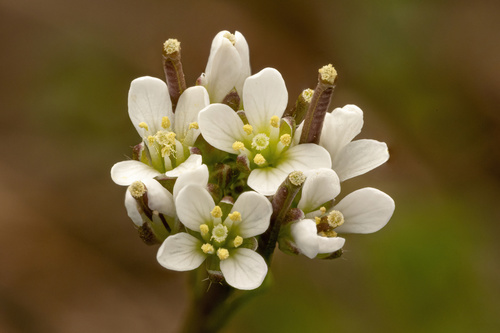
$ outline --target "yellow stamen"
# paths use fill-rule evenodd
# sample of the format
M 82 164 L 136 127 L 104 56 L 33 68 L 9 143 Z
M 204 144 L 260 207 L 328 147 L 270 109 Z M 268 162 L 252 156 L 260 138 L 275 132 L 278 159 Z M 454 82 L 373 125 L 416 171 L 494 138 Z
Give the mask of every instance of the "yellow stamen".
M 197 122 L 193 122 L 189 124 L 189 126 L 188 130 L 195 129 L 199 129 L 199 126 Z
M 173 151 L 172 147 L 168 144 L 164 146 L 161 150 L 161 156 L 163 157 L 167 156 L 169 157 Z
M 337 76 L 337 73 L 334 67 L 330 64 L 325 66 L 324 66 L 317 72 L 319 72 L 321 76 L 321 80 L 326 82 L 330 84 L 332 84 L 334 83 Z
M 328 220 L 328 224 L 333 228 L 335 228 L 343 224 L 344 222 L 344 218 L 343 214 L 340 211 L 334 210 L 330 212 L 327 219 Z
M 209 233 L 209 228 L 207 224 L 204 224 L 200 225 L 200 232 L 202 236 L 204 236 Z
M 234 212 L 229 214 L 228 217 L 234 222 L 243 220 L 241 218 L 241 213 L 237 212 L 239 211 L 234 211 Z
M 237 247 L 241 246 L 243 242 L 243 238 L 240 236 L 236 236 L 233 242 L 234 246 L 234 247 L 238 248 Z
M 266 163 L 266 159 L 260 154 L 256 154 L 253 161 L 255 161 L 253 162 L 259 166 L 261 166 L 265 164 Z
M 150 145 L 154 144 L 155 140 L 155 137 L 150 135 L 150 136 L 147 137 L 147 140 Z
M 245 147 L 244 143 L 243 143 L 239 141 L 235 141 L 232 146 L 232 148 L 236 151 L 243 150 Z
M 146 188 L 144 184 L 143 183 L 139 181 L 135 181 L 128 188 L 131 194 L 134 198 L 139 198 L 143 196 L 146 192 Z
M 243 129 L 249 136 L 253 131 L 253 127 L 251 125 L 247 124 L 246 123 L 243 127 Z
M 279 126 L 280 117 L 276 116 L 277 115 L 271 117 L 270 122 L 271 126 L 272 126 L 276 128 L 280 127 Z
M 211 215 L 215 218 L 220 218 L 222 215 L 222 211 L 220 207 L 219 206 L 215 206 L 211 212 Z
M 168 39 L 164 44 L 164 50 L 166 53 L 167 54 L 171 54 L 180 50 L 180 42 L 176 39 Z
M 161 126 L 165 129 L 166 129 L 170 128 L 171 124 L 171 122 L 169 118 L 170 117 L 164 116 L 162 119 Z
M 326 208 L 323 206 L 319 208 L 321 209 L 320 210 L 323 215 L 326 211 Z
M 140 122 L 138 125 L 139 127 L 145 129 L 147 131 L 149 131 L 149 127 L 148 126 L 145 122 Z
M 202 251 L 206 254 L 213 254 L 215 251 L 214 247 L 210 244 L 208 243 L 206 243 L 201 246 Z
M 227 249 L 223 248 L 219 248 L 217 251 L 217 255 L 221 261 L 226 260 L 229 256 L 229 251 Z
M 291 142 L 291 136 L 288 134 L 283 134 L 280 138 L 280 142 L 285 146 L 289 146 Z
M 321 222 L 321 218 L 319 217 L 315 217 L 315 221 L 317 225 L 318 224 Z

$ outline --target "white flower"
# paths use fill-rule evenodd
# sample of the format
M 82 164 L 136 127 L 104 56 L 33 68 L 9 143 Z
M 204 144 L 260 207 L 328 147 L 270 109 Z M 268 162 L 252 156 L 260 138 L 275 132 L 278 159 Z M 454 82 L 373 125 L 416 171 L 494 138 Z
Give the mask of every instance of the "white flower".
M 175 116 L 173 112 L 167 86 L 162 80 L 151 77 L 142 77 L 132 81 L 128 96 L 129 115 L 134 126 L 143 140 L 143 148 L 139 161 L 132 160 L 116 163 L 111 170 L 111 176 L 114 182 L 119 185 L 129 185 L 134 181 L 152 178 L 168 172 L 185 163 L 184 168 L 190 169 L 201 164 L 201 158 L 190 156 L 189 147 L 193 145 L 200 132 L 198 128 L 197 118 L 199 111 L 209 104 L 208 94 L 204 88 L 199 86 L 186 89 L 180 97 L 177 106 Z
M 248 45 L 243 35 L 237 31 L 234 35 L 227 31 L 221 31 L 215 37 L 212 43 L 210 53 L 205 72 L 200 78 L 198 82 L 207 89 L 212 103 L 220 103 L 231 90 L 235 88 L 241 98 L 243 83 L 250 74 L 249 52 Z
M 339 177 L 331 169 L 321 169 L 308 172 L 302 191 L 302 195 L 297 207 L 304 211 L 306 218 L 292 224 L 290 230 L 293 241 L 302 254 L 314 259 L 318 254 L 332 253 L 342 248 L 345 242 L 343 238 L 337 236 L 337 233 L 373 233 L 385 226 L 393 214 L 395 207 L 393 199 L 386 194 L 374 188 L 365 188 L 352 192 L 344 198 L 336 205 L 328 210 L 323 206 L 334 199 L 340 191 Z
M 313 144 L 293 145 L 293 131 L 286 122 L 279 122 L 288 102 L 288 96 L 285 84 L 281 74 L 276 70 L 269 67 L 246 79 L 243 89 L 243 104 L 248 124 L 244 124 L 240 117 L 228 105 L 218 104 L 211 104 L 199 113 L 199 123 L 201 132 L 206 141 L 216 148 L 234 154 L 243 154 L 247 156 L 252 170 L 248 179 L 248 185 L 257 192 L 266 195 L 272 195 L 290 172 L 295 171 L 303 171 L 314 168 L 331 168 L 331 162 L 329 154 L 323 147 Z
M 180 220 L 190 231 L 190 233 L 181 232 L 167 238 L 158 251 L 157 258 L 160 264 L 169 269 L 180 271 L 192 270 L 198 267 L 206 260 L 211 264 L 220 264 L 220 269 L 227 283 L 235 288 L 247 290 L 254 289 L 261 285 L 267 273 L 267 266 L 263 258 L 251 249 L 247 248 L 248 239 L 263 233 L 269 226 L 272 207 L 269 201 L 263 196 L 255 192 L 245 192 L 239 196 L 227 217 L 224 217 L 221 208 L 215 204 L 210 194 L 203 188 L 197 185 L 188 185 L 180 191 L 176 199 L 177 213 Z

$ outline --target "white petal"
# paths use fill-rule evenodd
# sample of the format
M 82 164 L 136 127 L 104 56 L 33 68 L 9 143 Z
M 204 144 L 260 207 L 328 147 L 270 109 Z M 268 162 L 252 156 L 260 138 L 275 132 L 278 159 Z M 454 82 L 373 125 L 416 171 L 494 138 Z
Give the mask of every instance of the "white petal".
M 361 109 L 354 105 L 347 105 L 342 108 L 337 108 L 330 113 L 326 113 L 320 140 L 320 145 L 326 148 L 330 154 L 333 162 L 335 160 L 337 155 L 341 149 L 351 141 L 355 136 L 359 134 L 363 125 L 363 113 Z
M 234 88 L 239 77 L 241 66 L 241 60 L 237 50 L 227 38 L 222 38 L 217 49 L 211 49 L 215 52 L 210 57 L 206 68 L 205 77 L 207 80 L 207 89 L 212 103 L 220 103 L 229 92 Z
M 331 168 L 331 161 L 330 156 L 324 148 L 315 144 L 301 144 L 291 148 L 281 155 L 277 164 L 276 167 L 277 168 L 287 173 L 287 174 L 293 171 L 300 171 L 304 172 L 309 170 L 321 168 Z
M 236 41 L 234 45 L 240 56 L 241 62 L 240 76 L 235 86 L 238 93 L 241 98 L 242 96 L 243 84 L 246 79 L 251 73 L 249 57 L 249 48 L 246 40 L 240 32 L 236 31 L 235 36 Z
M 133 124 L 141 137 L 145 136 L 144 129 L 139 127 L 139 123 L 144 122 L 148 125 L 150 134 L 154 135 L 157 131 L 162 129 L 161 125 L 162 117 L 167 116 L 173 121 L 172 107 L 166 83 L 159 79 L 151 77 L 142 77 L 132 81 L 128 98 L 128 109 L 129 115 Z
M 198 121 L 198 115 L 201 110 L 210 104 L 208 93 L 204 87 L 200 86 L 194 86 L 185 90 L 180 97 L 176 108 L 175 117 L 175 125 L 174 130 L 177 136 L 176 138 L 188 146 L 192 146 L 199 134 L 199 129 L 189 129 L 190 124 Z
M 203 261 L 205 260 L 206 256 L 201 250 L 202 242 L 193 236 L 182 232 L 168 237 L 163 243 L 159 249 L 157 255 L 158 262 L 165 268 L 178 271 L 187 271 L 192 270 L 200 266 Z
M 338 174 L 341 181 L 346 180 L 365 173 L 377 167 L 386 162 L 389 158 L 389 152 L 386 144 L 375 140 L 364 139 L 351 142 L 344 147 L 333 161 L 332 167 Z
M 272 116 L 277 116 L 281 119 L 288 102 L 288 95 L 285 83 L 281 75 L 276 69 L 270 68 L 266 68 L 258 73 L 246 79 L 243 88 L 243 102 L 245 113 L 248 119 L 249 123 L 253 126 L 256 133 L 261 132 L 265 132 L 270 126 L 270 120 Z
M 305 219 L 297 222 L 291 225 L 291 233 L 294 241 L 301 253 L 308 257 L 312 259 L 318 255 L 319 251 L 319 247 L 318 238 L 316 224 L 313 220 Z
M 268 167 L 266 168 L 260 168 L 252 170 L 248 178 L 247 184 L 254 190 L 264 195 L 273 195 L 281 184 L 286 178 L 289 172 L 284 171 L 277 168 Z
M 363 234 L 376 232 L 386 225 L 393 213 L 395 208 L 395 204 L 392 198 L 383 192 L 373 188 L 363 188 L 349 194 L 336 205 L 335 209 L 340 211 L 344 216 L 345 223 L 334 230 L 339 233 L 361 233 Z
M 201 132 L 206 141 L 215 148 L 234 154 L 238 153 L 231 147 L 235 141 L 243 141 L 246 136 L 247 136 L 243 129 L 243 122 L 237 114 L 229 106 L 221 104 L 212 104 L 200 112 L 198 120 Z
M 181 175 L 181 174 L 185 172 L 194 170 L 201 166 L 202 162 L 202 156 L 197 154 L 191 154 L 185 161 L 175 168 L 165 173 L 166 176 L 171 177 L 177 177 Z
M 215 204 L 210 194 L 203 187 L 196 185 L 188 185 L 181 190 L 175 200 L 178 218 L 188 229 L 199 232 L 199 226 L 212 220 L 211 212 L 215 206 Z
M 326 237 L 318 236 L 317 240 L 318 242 L 318 253 L 321 254 L 331 253 L 339 250 L 344 246 L 345 240 L 344 238 L 340 237 Z
M 129 217 L 137 227 L 141 227 L 142 226 L 144 221 L 143 220 L 141 215 L 139 206 L 137 202 L 133 197 L 128 189 L 126 190 L 125 199 L 125 206 L 127 213 Z
M 206 165 L 203 164 L 195 168 L 189 170 L 185 170 L 180 174 L 175 183 L 173 189 L 173 196 L 175 201 L 179 192 L 185 187 L 190 184 L 199 185 L 197 186 L 205 187 L 208 181 L 209 175 L 208 169 Z
M 172 194 L 157 181 L 154 179 L 144 179 L 143 182 L 147 189 L 148 205 L 151 210 L 164 214 L 168 216 L 175 216 L 175 207 Z
M 324 203 L 333 199 L 340 193 L 340 182 L 336 173 L 331 169 L 321 168 L 323 169 L 317 169 L 305 172 L 306 180 L 303 186 L 301 198 L 297 206 L 300 209 L 305 213 L 310 212 L 317 208 Z
M 268 229 L 271 215 L 273 211 L 270 201 L 262 195 L 251 191 L 247 191 L 240 195 L 236 201 L 231 211 L 231 212 L 238 211 L 242 217 L 242 221 L 238 222 L 234 222 L 231 229 L 233 230 L 236 228 L 238 235 L 244 238 L 254 237 L 263 233 Z
M 264 280 L 267 274 L 268 269 L 264 259 L 257 253 L 246 248 L 239 248 L 230 252 L 229 258 L 220 262 L 220 267 L 227 283 L 235 288 L 243 290 L 250 290 L 258 288 Z
M 161 174 L 160 172 L 153 168 L 141 162 L 133 160 L 129 160 L 116 163 L 111 170 L 111 177 L 114 182 L 118 185 L 127 186 L 131 184 L 135 181 L 153 178 Z

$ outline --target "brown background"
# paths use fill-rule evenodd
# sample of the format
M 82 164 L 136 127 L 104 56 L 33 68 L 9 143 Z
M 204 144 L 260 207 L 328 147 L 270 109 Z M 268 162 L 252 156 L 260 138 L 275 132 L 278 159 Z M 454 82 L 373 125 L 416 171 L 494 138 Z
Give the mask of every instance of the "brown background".
M 0 176 L 0 332 L 176 332 L 187 305 L 187 274 L 167 271 L 155 263 L 156 248 L 141 244 L 123 208 L 124 188 L 112 184 L 108 169 L 131 152 L 129 147 L 140 140 L 127 117 L 127 92 L 131 79 L 145 75 L 162 77 L 160 46 L 170 36 L 181 40 L 186 80 L 192 84 L 204 69 L 212 37 L 222 29 L 242 31 L 249 43 L 253 73 L 269 66 L 282 71 L 292 100 L 305 88 L 314 86 L 318 67 L 332 62 L 340 74 L 332 106 L 357 104 L 365 111 L 365 127 L 360 137 L 388 142 L 392 159 L 375 171 L 344 183 L 342 195 L 369 185 L 389 193 L 396 200 L 396 212 L 387 227 L 373 235 L 348 235 L 345 256 L 333 262 L 316 261 L 279 254 L 273 264 L 274 288 L 242 308 L 224 332 L 473 332 L 494 332 L 500 325 L 500 271 L 499 258 L 500 106 L 500 3 L 496 1 L 251 1 L 125 1 L 0 0 L 1 139 Z

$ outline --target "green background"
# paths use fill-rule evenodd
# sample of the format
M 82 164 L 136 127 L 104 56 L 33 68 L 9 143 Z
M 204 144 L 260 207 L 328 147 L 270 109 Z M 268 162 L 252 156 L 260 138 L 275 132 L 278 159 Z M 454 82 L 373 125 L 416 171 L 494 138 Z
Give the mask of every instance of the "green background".
M 108 173 L 111 166 L 132 153 L 129 147 L 140 141 L 127 116 L 127 94 L 130 81 L 145 74 L 162 78 L 161 45 L 170 36 L 181 40 L 185 74 L 190 86 L 204 70 L 212 39 L 219 30 L 241 31 L 248 40 L 253 74 L 265 67 L 275 67 L 283 74 L 292 102 L 303 88 L 314 87 L 319 67 L 332 62 L 340 75 L 331 107 L 354 103 L 365 111 L 365 126 L 359 137 L 387 142 L 391 155 L 389 162 L 371 172 L 343 183 L 342 195 L 366 186 L 378 188 L 395 198 L 396 210 L 387 227 L 372 235 L 348 235 L 344 257 L 330 262 L 277 254 L 273 263 L 274 286 L 269 292 L 251 301 L 231 320 L 225 332 L 496 332 L 500 325 L 499 243 L 500 125 L 500 3 L 496 1 L 251 1 L 204 1 L 0 0 L 0 103 L 2 119 L 0 123 L 0 332 L 176 332 L 188 305 L 187 274 L 165 270 L 156 263 L 156 248 L 143 245 L 122 207 L 125 188 L 113 184 Z

